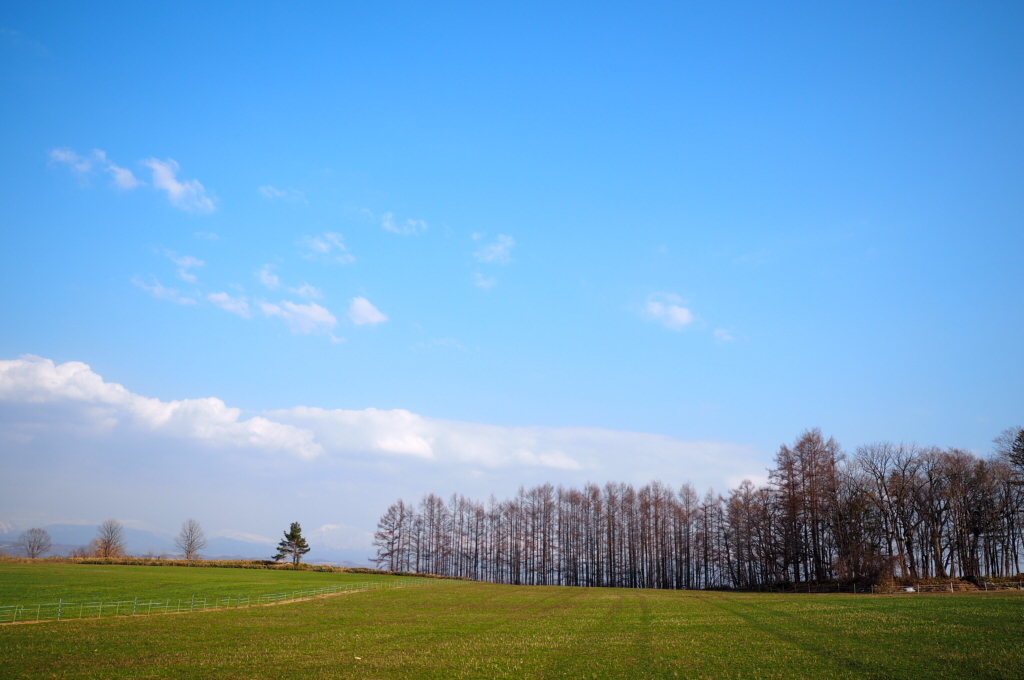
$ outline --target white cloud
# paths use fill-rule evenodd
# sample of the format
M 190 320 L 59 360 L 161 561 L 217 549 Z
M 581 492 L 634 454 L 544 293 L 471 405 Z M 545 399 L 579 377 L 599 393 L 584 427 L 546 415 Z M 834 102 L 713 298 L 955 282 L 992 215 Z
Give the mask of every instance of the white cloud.
M 263 285 L 271 290 L 275 290 L 280 287 L 280 279 L 272 270 L 272 265 L 266 263 L 257 273 L 257 275 Z
M 762 472 L 760 464 L 751 464 L 754 452 L 747 447 L 717 442 L 686 442 L 662 435 L 592 428 L 510 427 L 431 418 L 401 409 L 332 410 L 305 406 L 269 411 L 243 421 L 241 411 L 214 397 L 166 401 L 134 394 L 119 384 L 107 382 L 84 363 L 72 362 L 56 365 L 52 360 L 25 355 L 17 360 L 0 361 L 0 402 L 75 408 L 78 416 L 94 423 L 93 432 L 109 432 L 124 429 L 161 436 L 191 439 L 220 448 L 258 449 L 270 452 L 282 452 L 307 460 L 319 457 L 418 461 L 466 469 L 541 468 L 572 473 L 570 481 L 627 479 L 645 482 L 668 475 L 699 480 L 737 478 Z M 0 425 L 5 428 L 12 422 L 9 416 Z
M 190 269 L 204 266 L 205 262 L 192 256 L 180 256 L 169 250 L 164 253 L 179 267 L 178 272 L 179 277 L 183 280 L 190 283 L 194 283 L 197 277 L 189 271 Z
M 87 174 L 93 169 L 93 159 L 79 156 L 74 150 L 67 147 L 52 149 L 49 154 L 52 162 L 67 164 L 74 172 L 81 174 Z
M 319 331 L 327 331 L 337 326 L 337 320 L 330 311 L 315 303 L 298 304 L 288 301 L 283 301 L 279 304 L 275 304 L 263 302 L 260 306 L 265 315 L 269 317 L 280 317 L 285 320 L 292 332 L 298 334 L 307 334 Z
M 273 265 L 265 264 L 257 273 L 257 275 L 263 285 L 270 290 L 276 290 L 282 286 L 280 277 L 273 272 Z M 302 297 L 308 299 L 323 299 L 323 293 L 321 289 L 304 282 L 301 286 L 288 288 L 289 291 Z
M 718 328 L 713 331 L 713 334 L 716 340 L 721 343 L 731 342 L 735 340 L 735 338 L 729 330 L 722 328 Z
M 289 291 L 307 299 L 323 299 L 323 294 L 322 290 L 307 283 L 304 283 L 300 286 L 295 288 L 289 288 Z
M 233 539 L 250 543 L 265 544 L 275 544 L 277 540 L 260 535 L 246 532 L 234 531 L 229 531 L 216 532 L 212 537 L 221 537 Z
M 259 191 L 266 199 L 278 199 L 287 201 L 307 203 L 307 200 L 303 192 L 291 188 L 283 189 L 278 189 L 270 185 L 259 186 Z
M 760 468 L 743 459 L 753 451 L 740 446 L 711 442 L 685 442 L 661 435 L 588 428 L 509 427 L 430 418 L 400 409 L 331 410 L 306 407 L 267 412 L 268 417 L 313 431 L 329 455 L 357 454 L 423 461 L 438 465 L 491 469 L 514 468 L 540 468 L 564 472 L 577 483 L 593 479 L 635 478 L 645 481 L 664 477 L 667 471 L 686 470 L 685 475 L 704 475 L 709 470 L 721 471 L 722 477 L 742 476 Z
M 208 294 L 207 299 L 223 309 L 231 313 L 236 314 L 244 318 L 250 318 L 250 310 L 248 300 L 246 296 L 233 297 L 225 292 Z
M 154 158 L 150 158 L 142 161 L 143 165 L 150 168 L 153 174 L 152 179 L 153 186 L 166 192 L 171 203 L 182 210 L 204 213 L 212 212 L 216 208 L 214 200 L 207 195 L 205 187 L 197 180 L 178 181 L 177 174 L 180 168 L 179 164 L 171 158 L 164 161 Z
M 380 311 L 364 297 L 357 297 L 352 300 L 348 314 L 351 321 L 357 325 L 375 325 L 387 321 L 388 317 Z
M 25 356 L 16 360 L 0 361 L 0 400 L 10 403 L 57 404 L 78 404 L 83 416 L 94 419 L 105 431 L 122 427 L 163 436 L 201 441 L 214 447 L 253 448 L 271 452 L 285 452 L 303 459 L 310 459 L 325 453 L 312 432 L 260 416 L 241 421 L 242 410 L 228 407 L 218 398 L 185 399 L 167 402 L 134 394 L 119 384 L 106 382 L 87 365 L 78 361 L 56 365 L 52 360 L 31 356 Z
M 673 330 L 682 330 L 696 319 L 688 308 L 682 306 L 682 299 L 676 294 L 658 293 L 651 296 L 644 309 L 644 316 L 651 320 L 656 321 Z
M 499 235 L 494 243 L 485 245 L 473 254 L 479 262 L 506 264 L 511 261 L 511 250 L 515 245 L 515 241 L 511 236 L 503 235 Z
M 355 257 L 349 253 L 348 249 L 344 242 L 342 235 L 331 232 L 318 236 L 303 238 L 303 244 L 311 251 L 304 256 L 310 259 L 324 259 L 344 264 L 355 262 Z
M 325 524 L 309 532 L 310 541 L 315 541 L 317 545 L 325 545 L 330 548 L 343 549 L 351 549 L 371 545 L 373 540 L 373 534 L 360 528 L 342 524 Z
M 488 290 L 497 284 L 497 280 L 494 278 L 485 276 L 479 272 L 474 272 L 473 277 L 473 282 L 476 286 L 485 290 Z
M 90 156 L 86 157 L 79 156 L 75 151 L 66 147 L 51 150 L 50 155 L 51 161 L 68 165 L 73 171 L 81 175 L 88 175 L 96 166 L 110 174 L 116 187 L 126 190 L 130 190 L 144 183 L 137 179 L 131 171 L 117 165 L 108 159 L 106 154 L 103 150 L 95 149 Z
M 404 224 L 396 224 L 393 213 L 388 212 L 383 215 L 381 224 L 383 229 L 395 233 L 408 235 L 411 234 L 417 234 L 427 230 L 428 226 L 426 222 L 422 220 L 407 219 Z
M 97 149 L 93 153 L 94 157 L 103 164 L 105 165 L 105 169 L 113 178 L 114 185 L 123 190 L 130 190 L 144 183 L 135 177 L 131 170 L 118 166 L 107 158 L 105 152 Z
M 164 287 L 154 276 L 152 285 L 147 285 L 141 277 L 136 276 L 132 279 L 132 283 L 140 288 L 149 292 L 156 298 L 170 301 L 179 304 L 183 304 L 187 305 L 197 303 L 194 298 L 183 296 L 176 289 Z
M 178 266 L 186 269 L 195 267 L 204 266 L 205 262 L 189 255 L 182 256 L 178 256 L 172 252 L 169 252 L 168 257 Z
M 416 350 L 424 350 L 436 347 L 442 347 L 460 350 L 465 350 L 464 346 L 456 339 L 452 338 L 440 338 L 438 339 L 433 339 L 428 342 L 419 342 L 411 346 L 411 349 Z
M 315 539 L 313 558 L 364 560 L 364 555 L 332 556 L 321 550 L 359 540 L 359 530 L 370 533 L 389 503 L 400 497 L 413 502 L 430 490 L 446 497 L 454 492 L 481 499 L 514 495 L 518 487 L 548 482 L 578 487 L 587 482 L 623 481 L 639 485 L 658 478 L 674 487 L 688 480 L 701 490 L 762 473 L 771 458 L 748 447 L 724 442 L 684 441 L 660 435 L 591 428 L 511 427 L 430 418 L 404 410 L 332 410 L 304 407 L 247 414 L 215 398 L 172 401 L 145 397 L 108 382 L 80 362 L 58 365 L 46 359 L 23 357 L 0 365 L 0 517 L 21 529 L 56 522 L 91 524 L 106 517 L 139 517 L 173 535 L 192 508 L 202 507 L 201 520 L 209 535 L 251 540 L 277 535 L 297 518 Z M 299 498 L 300 516 L 280 503 L 251 503 L 253 498 Z

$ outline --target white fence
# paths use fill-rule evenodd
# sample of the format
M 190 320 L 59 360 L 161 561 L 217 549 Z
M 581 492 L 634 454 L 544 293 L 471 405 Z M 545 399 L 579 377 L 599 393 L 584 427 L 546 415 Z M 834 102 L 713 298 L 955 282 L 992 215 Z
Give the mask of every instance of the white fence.
M 137 598 L 110 602 L 68 602 L 60 599 L 57 603 L 29 605 L 0 605 L 0 624 L 56 620 L 63 620 L 196 612 L 217 609 L 239 608 L 273 604 L 347 592 L 383 589 L 421 585 L 436 580 L 424 578 L 402 578 L 382 581 L 364 581 L 253 596 L 243 595 L 208 598 L 193 596 L 188 599 L 167 599 L 157 600 Z

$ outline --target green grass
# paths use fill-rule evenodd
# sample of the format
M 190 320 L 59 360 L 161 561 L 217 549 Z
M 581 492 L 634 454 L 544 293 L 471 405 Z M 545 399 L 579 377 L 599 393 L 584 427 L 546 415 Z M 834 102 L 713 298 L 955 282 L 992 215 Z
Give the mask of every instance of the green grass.
M 56 602 L 60 599 L 66 602 L 84 602 L 126 600 L 137 597 L 145 599 L 188 599 L 194 595 L 208 598 L 249 596 L 354 582 L 394 579 L 380 575 L 309 572 L 303 571 L 200 567 L 165 567 L 106 565 L 80 565 L 69 563 L 40 563 L 36 564 L 0 564 L 0 605 L 32 605 Z
M 437 581 L 427 586 L 344 595 L 270 607 L 177 615 L 0 626 L 0 676 L 18 678 L 779 678 L 1024 678 L 1024 596 L 1017 592 L 888 596 L 747 594 L 505 586 Z

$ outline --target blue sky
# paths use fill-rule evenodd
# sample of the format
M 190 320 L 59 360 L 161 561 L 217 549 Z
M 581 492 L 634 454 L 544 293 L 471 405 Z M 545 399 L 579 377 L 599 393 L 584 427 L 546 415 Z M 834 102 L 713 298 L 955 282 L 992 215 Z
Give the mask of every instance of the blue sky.
M 848 448 L 887 438 L 988 452 L 994 435 L 1021 420 L 1023 285 L 1024 10 L 1016 3 L 815 3 L 415 5 L 230 4 L 8 3 L 0 13 L 0 248 L 0 360 L 36 355 L 1 403 L 6 481 L 24 492 L 0 503 L 0 519 L 13 527 L 46 521 L 95 521 L 112 514 L 168 530 L 192 514 L 221 529 L 271 536 L 293 516 L 251 518 L 201 493 L 185 508 L 160 483 L 161 509 L 114 488 L 188 477 L 181 451 L 210 447 L 208 479 L 269 479 L 247 451 L 270 455 L 296 491 L 335 481 L 345 493 L 321 489 L 307 503 L 308 521 L 369 529 L 389 501 L 430 491 L 504 494 L 521 483 L 649 478 L 723 486 L 744 475 L 762 476 L 776 447 L 817 426 Z M 204 427 L 164 432 L 126 400 L 53 388 L 57 365 L 80 361 L 102 382 L 160 402 L 214 398 L 239 411 L 233 428 L 256 416 L 286 428 L 290 444 L 203 435 Z M 69 432 L 54 425 L 72 413 L 85 420 L 98 402 L 117 426 Z M 101 504 L 71 489 L 86 468 L 109 493 Z M 487 431 L 471 450 L 440 443 L 477 426 Z M 360 414 L 328 426 L 296 407 Z M 32 500 L 59 478 L 67 502 Z

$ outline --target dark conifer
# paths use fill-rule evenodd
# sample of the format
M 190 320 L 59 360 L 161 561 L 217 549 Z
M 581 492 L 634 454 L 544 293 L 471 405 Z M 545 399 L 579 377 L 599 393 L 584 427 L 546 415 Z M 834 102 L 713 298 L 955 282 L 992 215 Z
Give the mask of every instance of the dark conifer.
M 284 537 L 278 546 L 278 552 L 274 557 L 275 561 L 279 561 L 287 557 L 292 559 L 293 565 L 298 566 L 303 555 L 307 554 L 310 550 L 305 538 L 301 535 L 301 528 L 299 522 L 293 522 L 290 526 L 290 530 L 284 533 Z

